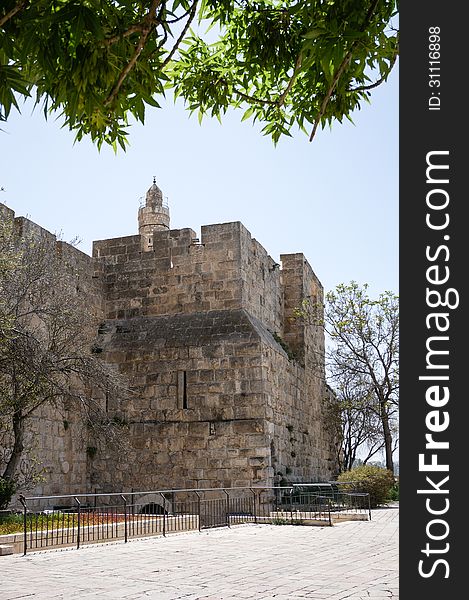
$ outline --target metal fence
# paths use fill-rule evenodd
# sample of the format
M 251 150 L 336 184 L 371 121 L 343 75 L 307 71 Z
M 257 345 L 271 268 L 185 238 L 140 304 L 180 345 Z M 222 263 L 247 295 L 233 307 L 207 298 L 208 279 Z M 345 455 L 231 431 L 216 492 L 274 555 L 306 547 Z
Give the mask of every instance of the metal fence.
M 265 487 L 165 490 L 108 494 L 90 494 L 55 496 L 19 497 L 23 507 L 23 552 L 62 546 L 74 545 L 79 549 L 81 544 L 134 538 L 155 535 L 165 536 L 169 533 L 204 529 L 250 523 L 330 525 L 341 519 L 359 518 L 371 519 L 369 495 L 360 493 L 334 483 L 321 484 L 300 484 L 284 487 Z

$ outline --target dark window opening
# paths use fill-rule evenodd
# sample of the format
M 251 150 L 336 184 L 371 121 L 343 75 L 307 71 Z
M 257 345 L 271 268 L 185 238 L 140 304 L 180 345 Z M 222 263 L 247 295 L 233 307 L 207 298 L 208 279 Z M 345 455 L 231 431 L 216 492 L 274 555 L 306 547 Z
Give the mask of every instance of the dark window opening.
M 187 409 L 188 407 L 187 388 L 187 373 L 185 370 L 183 373 L 183 409 Z
M 177 376 L 177 405 L 179 409 L 188 409 L 187 379 L 187 371 L 178 371 Z

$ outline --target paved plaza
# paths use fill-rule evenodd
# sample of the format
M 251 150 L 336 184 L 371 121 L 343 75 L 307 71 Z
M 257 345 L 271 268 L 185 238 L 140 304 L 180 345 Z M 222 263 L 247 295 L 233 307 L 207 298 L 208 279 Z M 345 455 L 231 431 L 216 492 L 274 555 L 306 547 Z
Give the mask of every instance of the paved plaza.
M 31 553 L 26 556 L 16 555 L 0 557 L 0 600 L 72 599 L 135 600 L 148 598 L 158 600 L 223 600 L 227 599 L 286 600 L 301 598 L 316 600 L 381 600 L 398 597 L 398 508 L 393 506 L 373 511 L 372 521 L 345 522 L 331 527 L 316 527 L 281 525 L 248 525 L 179 534 L 113 543 Z

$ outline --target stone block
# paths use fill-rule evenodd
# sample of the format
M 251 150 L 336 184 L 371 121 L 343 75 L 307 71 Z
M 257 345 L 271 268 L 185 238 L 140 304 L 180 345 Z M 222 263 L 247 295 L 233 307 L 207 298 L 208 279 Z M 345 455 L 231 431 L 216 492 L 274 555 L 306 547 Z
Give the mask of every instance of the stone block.
M 189 422 L 188 427 L 188 435 L 192 436 L 203 437 L 207 437 L 209 432 L 209 426 L 208 422 Z
M 233 432 L 235 435 L 239 434 L 254 433 L 260 433 L 264 431 L 264 426 L 262 421 L 258 420 L 241 420 L 233 422 L 233 428 Z

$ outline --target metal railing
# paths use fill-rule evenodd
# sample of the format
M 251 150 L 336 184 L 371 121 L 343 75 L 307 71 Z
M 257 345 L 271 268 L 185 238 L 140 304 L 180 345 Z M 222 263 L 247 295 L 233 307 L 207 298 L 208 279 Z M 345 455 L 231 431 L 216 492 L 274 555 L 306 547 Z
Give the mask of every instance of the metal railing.
M 79 549 L 81 544 L 134 538 L 155 535 L 165 536 L 169 533 L 205 529 L 251 523 L 332 525 L 335 520 L 358 514 L 363 518 L 371 518 L 369 495 L 341 490 L 325 484 L 299 484 L 283 487 L 222 488 L 165 490 L 103 494 L 82 494 L 78 495 L 19 497 L 23 508 L 23 555 L 28 551 L 74 545 Z
M 371 520 L 371 505 L 369 493 L 361 492 L 360 485 L 358 482 L 341 482 L 333 481 L 324 483 L 307 483 L 293 484 L 293 494 L 304 495 L 315 495 L 330 499 L 331 511 L 339 516 L 342 512 L 346 516 L 354 513 L 361 514 L 365 511 L 368 515 L 369 520 Z

